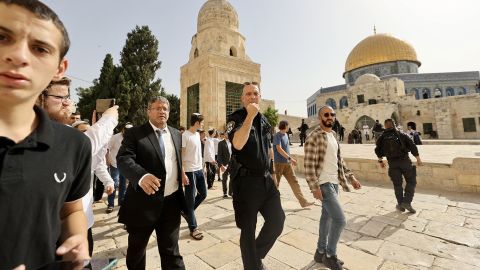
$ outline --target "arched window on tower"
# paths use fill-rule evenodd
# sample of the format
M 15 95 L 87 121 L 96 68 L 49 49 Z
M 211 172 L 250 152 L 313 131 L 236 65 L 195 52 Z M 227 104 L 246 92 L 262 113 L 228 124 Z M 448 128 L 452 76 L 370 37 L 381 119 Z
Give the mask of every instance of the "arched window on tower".
M 463 87 L 459 87 L 457 91 L 457 95 L 466 95 L 467 92 L 465 88 Z
M 347 108 L 348 106 L 348 98 L 345 96 L 344 96 L 340 99 L 339 103 L 340 107 L 340 109 Z
M 454 90 L 452 87 L 448 87 L 446 90 L 446 95 L 447 97 L 452 96 L 454 96 L 455 95 Z
M 418 100 L 420 99 L 420 93 L 419 89 L 413 88 L 410 90 L 412 94 L 413 92 L 415 96 L 415 99 Z
M 198 48 L 196 48 L 194 52 L 194 58 L 197 58 L 199 55 Z
M 431 98 L 431 96 L 430 89 L 426 88 L 424 88 L 422 92 L 422 97 L 423 99 L 427 99 Z
M 440 88 L 436 88 L 434 91 L 434 97 L 437 98 L 441 98 L 443 96 L 442 92 Z
M 237 52 L 236 48 L 232 46 L 230 49 L 229 55 L 235 57 L 237 57 Z
M 327 105 L 333 108 L 334 109 L 338 108 L 336 107 L 336 103 L 334 99 L 330 98 L 328 100 L 327 98 L 326 105 Z

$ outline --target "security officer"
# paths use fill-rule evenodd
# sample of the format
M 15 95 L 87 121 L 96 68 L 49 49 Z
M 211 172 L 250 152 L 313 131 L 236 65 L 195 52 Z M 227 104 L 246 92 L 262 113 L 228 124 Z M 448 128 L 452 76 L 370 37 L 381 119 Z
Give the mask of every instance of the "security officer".
M 233 192 L 233 204 L 237 227 L 241 229 L 240 245 L 244 269 L 251 270 L 265 269 L 262 260 L 274 244 L 283 229 L 285 215 L 281 205 L 279 192 L 276 187 L 272 177 L 272 164 L 273 152 L 271 146 L 271 127 L 265 117 L 259 112 L 261 96 L 257 83 L 244 83 L 241 99 L 243 107 L 228 116 L 227 125 L 228 136 L 232 143 L 231 175 Z M 256 240 L 255 235 L 258 211 L 264 218 L 265 222 Z
M 411 152 L 414 157 L 416 158 L 418 167 L 423 165 L 418 150 L 412 139 L 406 134 L 397 130 L 393 119 L 386 119 L 384 123 L 385 125 L 385 131 L 377 138 L 375 152 L 378 157 L 378 161 L 381 167 L 385 169 L 385 164 L 382 159 L 384 155 L 387 159 L 389 167 L 388 174 L 390 177 L 394 187 L 395 194 L 397 201 L 396 209 L 402 212 L 407 210 L 411 213 L 415 213 L 417 211 L 411 205 L 414 195 L 416 184 L 416 166 L 413 165 L 409 157 L 408 152 Z M 402 175 L 405 179 L 405 188 L 402 187 L 403 182 Z

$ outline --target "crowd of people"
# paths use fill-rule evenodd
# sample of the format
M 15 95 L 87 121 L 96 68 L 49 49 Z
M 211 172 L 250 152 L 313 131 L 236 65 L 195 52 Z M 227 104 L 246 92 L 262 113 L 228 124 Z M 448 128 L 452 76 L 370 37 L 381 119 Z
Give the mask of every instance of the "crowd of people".
M 128 269 L 145 269 L 147 243 L 155 230 L 162 269 L 186 269 L 178 244 L 181 217 L 187 221 L 192 239 L 201 241 L 204 236 L 196 221 L 195 211 L 207 197 L 216 177 L 222 182 L 223 198 L 232 198 L 236 224 L 240 231 L 240 248 L 244 269 L 266 269 L 262 262 L 282 232 L 286 216 L 282 207 L 278 188 L 282 177 L 286 178 L 301 207 L 308 207 L 315 203 L 302 193 L 294 169 L 297 162 L 290 154 L 289 125 L 287 121 L 280 121 L 277 133 L 272 136 L 270 123 L 260 112 L 261 93 L 257 82 L 244 83 L 241 99 L 242 108 L 228 116 L 225 132 L 204 129 L 204 116 L 198 113 L 190 115 L 188 128 L 180 130 L 167 125 L 170 109 L 168 99 L 157 95 L 148 102 L 147 121 L 139 126 L 126 123 L 118 134 L 112 135 L 118 123 L 118 106 L 113 106 L 91 121 L 82 120 L 80 114 L 72 114 L 72 103 L 70 99 L 70 80 L 63 76 L 69 64 L 66 57 L 70 43 L 67 31 L 55 12 L 38 0 L 0 0 L 0 213 L 1 221 L 0 270 L 23 269 L 36 269 L 58 260 L 77 261 L 79 267 L 93 255 L 94 242 L 92 237 L 94 192 L 94 174 L 100 182 L 95 188 L 108 194 L 107 212 L 112 214 L 117 191 L 119 207 L 118 222 L 124 224 L 128 235 L 126 262 Z M 299 129 L 302 147 L 304 143 L 306 180 L 314 198 L 322 201 L 318 243 L 313 260 L 323 263 L 331 269 L 342 269 L 343 261 L 338 258 L 336 246 L 346 222 L 338 196 L 340 187 L 345 191 L 362 188 L 360 183 L 346 165 L 334 129 L 337 116 L 331 107 L 325 106 L 319 109 L 319 126 L 307 135 L 308 126 L 303 122 Z M 386 119 L 383 133 L 374 133 L 377 143 L 375 151 L 383 168 L 383 157 L 387 158 L 399 211 L 415 212 L 411 204 L 416 184 L 414 167 L 408 157 L 410 151 L 421 165 L 413 131 L 412 138 L 396 129 L 392 119 Z M 256 237 L 257 217 L 259 212 L 266 221 Z M 402 175 L 407 182 L 402 188 Z

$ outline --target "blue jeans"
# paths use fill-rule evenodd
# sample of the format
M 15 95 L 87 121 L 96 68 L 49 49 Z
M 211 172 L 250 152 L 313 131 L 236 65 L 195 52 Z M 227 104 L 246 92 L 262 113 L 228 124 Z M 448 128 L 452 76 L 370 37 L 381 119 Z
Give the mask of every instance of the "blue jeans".
M 340 238 L 341 233 L 346 224 L 344 213 L 338 200 L 338 184 L 333 184 L 329 182 L 320 185 L 323 198 L 322 203 L 322 211 L 320 220 L 319 237 L 317 245 L 317 248 L 320 253 L 326 252 L 327 255 L 332 256 L 336 255 L 337 244 Z
M 126 180 L 124 176 L 120 174 L 119 169 L 112 166 L 109 166 L 109 168 L 110 174 L 114 182 L 115 190 L 112 194 L 108 196 L 108 206 L 110 207 L 114 207 L 114 201 L 116 192 L 118 189 L 118 204 L 121 206 L 125 197 L 126 189 Z
M 187 215 L 187 221 L 189 228 L 191 232 L 197 228 L 197 224 L 195 215 L 194 211 L 201 203 L 206 198 L 207 194 L 207 190 L 206 183 L 204 175 L 203 170 L 200 170 L 192 172 L 185 172 L 189 180 L 189 185 L 185 185 L 185 194 L 187 210 L 186 217 Z

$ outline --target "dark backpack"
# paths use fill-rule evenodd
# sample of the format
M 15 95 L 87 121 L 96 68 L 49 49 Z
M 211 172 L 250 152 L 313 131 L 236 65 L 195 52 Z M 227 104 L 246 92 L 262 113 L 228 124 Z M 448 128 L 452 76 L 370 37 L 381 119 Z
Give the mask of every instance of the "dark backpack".
M 402 141 L 398 132 L 394 131 L 395 132 L 386 132 L 382 134 L 382 139 L 380 143 L 381 148 L 384 155 L 387 159 L 396 159 L 405 156 L 404 145 Z

